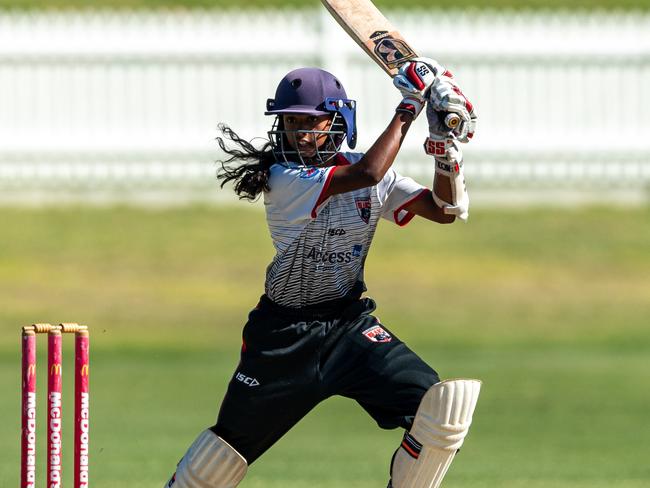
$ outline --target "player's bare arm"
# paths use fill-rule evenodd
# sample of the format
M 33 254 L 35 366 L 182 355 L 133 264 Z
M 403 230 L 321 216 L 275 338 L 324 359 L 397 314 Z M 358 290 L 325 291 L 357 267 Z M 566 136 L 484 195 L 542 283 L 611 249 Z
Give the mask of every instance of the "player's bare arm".
M 399 91 L 403 98 L 387 128 L 379 137 L 357 164 L 347 167 L 337 168 L 335 173 L 327 190 L 326 197 L 375 185 L 381 181 L 395 160 L 405 137 L 413 121 L 419 114 L 425 105 L 431 87 L 436 81 L 436 74 L 427 63 L 417 60 L 405 64 L 394 79 L 394 85 Z
M 427 192 L 415 200 L 405 207 L 406 210 L 416 215 L 435 222 L 443 224 L 449 224 L 455 222 L 455 216 L 446 214 L 442 208 L 436 204 L 432 193 Z M 441 177 L 440 181 L 437 179 L 438 184 L 434 185 L 434 189 L 437 185 L 438 190 L 433 190 L 443 194 L 450 195 L 451 191 L 449 181 L 443 182 Z
M 435 165 L 433 192 L 411 202 L 405 209 L 421 217 L 440 223 L 453 223 L 458 215 L 463 220 L 467 219 L 469 202 L 464 179 L 462 153 L 458 141 L 467 142 L 472 138 L 476 124 L 476 117 L 472 105 L 463 94 L 452 74 L 437 62 L 429 58 L 417 58 L 401 67 L 394 79 L 394 84 L 404 96 L 395 116 L 387 128 L 368 151 L 360 162 L 352 166 L 338 168 L 324 197 L 378 184 L 395 160 L 404 138 L 412 122 L 426 104 L 430 135 L 425 144 L 426 153 L 434 157 Z M 456 123 L 451 128 L 448 120 L 452 114 Z
M 340 193 L 343 193 L 375 185 L 382 179 L 395 160 L 407 132 L 414 118 L 412 113 L 404 112 L 396 112 L 386 129 L 369 149 L 358 163 L 353 165 L 337 167 L 336 171 L 326 192 L 325 197 Z

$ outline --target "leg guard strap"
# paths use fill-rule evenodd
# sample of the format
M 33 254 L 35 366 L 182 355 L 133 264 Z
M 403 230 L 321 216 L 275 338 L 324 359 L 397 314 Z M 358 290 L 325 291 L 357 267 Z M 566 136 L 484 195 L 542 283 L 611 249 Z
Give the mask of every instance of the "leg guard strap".
M 432 386 L 423 397 L 419 407 L 411 430 L 405 435 L 401 445 L 394 457 L 391 476 L 393 488 L 438 488 L 452 461 L 455 454 L 462 444 L 468 432 L 480 390 L 480 380 L 447 380 Z

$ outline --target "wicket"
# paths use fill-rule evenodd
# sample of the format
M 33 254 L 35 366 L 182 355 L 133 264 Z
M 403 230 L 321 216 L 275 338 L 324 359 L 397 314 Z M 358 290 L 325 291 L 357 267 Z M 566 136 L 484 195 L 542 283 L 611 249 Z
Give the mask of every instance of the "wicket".
M 70 323 L 63 323 L 56 326 L 48 324 L 34 324 L 22 328 L 22 426 L 21 449 L 21 488 L 35 488 L 36 482 L 36 335 L 47 333 L 48 337 L 47 464 L 47 487 L 52 488 L 62 488 L 62 334 L 75 333 L 75 373 L 74 482 L 74 488 L 88 488 L 89 430 L 89 334 L 87 326 Z

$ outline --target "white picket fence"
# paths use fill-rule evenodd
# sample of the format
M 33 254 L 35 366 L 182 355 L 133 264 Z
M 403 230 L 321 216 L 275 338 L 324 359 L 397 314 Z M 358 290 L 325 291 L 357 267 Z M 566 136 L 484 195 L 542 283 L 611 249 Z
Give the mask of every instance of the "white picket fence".
M 12 202 L 33 198 L 130 199 L 141 197 L 211 199 L 224 194 L 215 189 L 217 122 L 226 122 L 246 138 L 265 136 L 271 121 L 263 115 L 266 99 L 272 97 L 278 80 L 291 68 L 317 64 L 337 74 L 359 106 L 359 149 L 367 148 L 386 125 L 399 98 L 387 77 L 357 47 L 323 10 L 244 12 L 195 10 L 155 12 L 94 11 L 49 13 L 0 12 L 0 200 Z M 437 58 L 454 72 L 477 109 L 481 120 L 475 141 L 466 148 L 467 175 L 471 188 L 513 198 L 509 190 L 517 190 L 519 200 L 546 199 L 558 192 L 575 196 L 586 192 L 604 199 L 647 197 L 650 186 L 650 13 L 553 13 L 421 11 L 386 13 L 419 52 Z M 426 132 L 425 120 L 419 120 L 411 131 L 397 165 L 400 170 L 425 181 L 430 178 L 431 166 L 420 148 Z

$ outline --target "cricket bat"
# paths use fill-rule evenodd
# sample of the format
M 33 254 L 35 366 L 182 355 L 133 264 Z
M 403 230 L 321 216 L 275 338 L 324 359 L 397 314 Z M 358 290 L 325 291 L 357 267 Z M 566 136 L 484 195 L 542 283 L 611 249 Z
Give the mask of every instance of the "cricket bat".
M 418 56 L 415 52 L 401 35 L 370 0 L 321 0 L 324 6 L 348 34 L 389 76 L 394 77 L 402 64 Z M 460 122 L 460 117 L 456 114 L 448 114 L 445 118 L 445 122 L 449 128 L 456 128 Z

